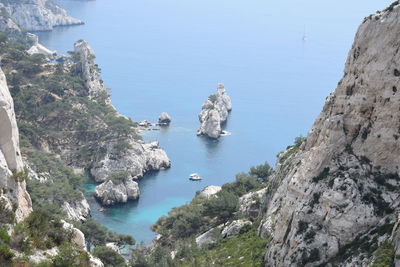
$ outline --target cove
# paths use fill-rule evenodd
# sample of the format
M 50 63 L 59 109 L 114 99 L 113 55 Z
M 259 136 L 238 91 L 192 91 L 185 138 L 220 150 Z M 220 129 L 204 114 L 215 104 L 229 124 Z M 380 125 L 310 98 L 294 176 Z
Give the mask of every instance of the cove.
M 236 173 L 247 171 L 252 166 L 268 161 L 271 165 L 275 164 L 276 154 L 290 144 L 297 135 L 305 135 L 323 106 L 325 97 L 334 89 L 342 74 L 344 63 L 355 33 L 365 14 L 372 13 L 389 5 L 391 1 L 376 2 L 371 0 L 340 1 L 323 3 L 315 0 L 273 1 L 249 0 L 162 1 L 152 0 L 146 1 L 128 0 L 66 1 L 57 1 L 73 16 L 85 21 L 86 25 L 70 27 L 59 27 L 50 32 L 39 32 L 40 41 L 49 48 L 64 53 L 73 49 L 73 43 L 81 38 L 87 40 L 94 50 L 106 85 L 111 88 L 112 101 L 119 112 L 137 121 L 145 119 L 155 122 L 161 112 L 166 111 L 173 117 L 170 128 L 141 133 L 146 141 L 158 140 L 172 161 L 171 169 L 146 175 L 140 182 L 141 195 L 138 201 L 114 207 L 102 212 L 98 211 L 99 206 L 88 193 L 93 217 L 114 231 L 133 235 L 137 241 L 150 242 L 154 236 L 149 227 L 161 216 L 166 215 L 171 208 L 184 204 L 206 185 L 220 185 L 234 180 Z M 233 102 L 233 110 L 225 128 L 233 134 L 214 141 L 197 137 L 196 131 L 199 124 L 197 116 L 205 99 L 215 91 L 218 82 L 223 82 Z M 191 182 L 186 178 L 193 172 L 199 172 L 204 178 L 201 182 Z

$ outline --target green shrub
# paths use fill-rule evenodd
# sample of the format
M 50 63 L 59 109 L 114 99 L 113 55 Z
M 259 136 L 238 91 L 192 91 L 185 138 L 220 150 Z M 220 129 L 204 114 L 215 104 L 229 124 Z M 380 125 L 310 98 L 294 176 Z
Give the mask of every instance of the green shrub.
M 326 167 L 322 170 L 324 171 L 321 171 L 319 175 L 315 177 L 313 177 L 312 181 L 315 183 L 319 182 L 319 181 L 323 180 L 328 177 L 330 169 L 329 167 Z
M 24 171 L 18 171 L 14 170 L 12 173 L 12 177 L 14 180 L 14 181 L 18 182 L 22 182 L 27 180 L 28 178 L 28 169 L 26 167 L 22 170 Z
M 10 224 L 14 223 L 15 219 L 15 215 L 14 211 L 7 208 L 7 204 L 5 200 L 1 199 L 0 200 L 0 224 Z
M 252 167 L 251 168 L 249 174 L 263 180 L 264 182 L 273 172 L 273 170 L 271 166 L 266 162 L 264 164 Z
M 208 99 L 213 103 L 215 103 L 217 100 L 217 95 L 215 94 L 213 94 L 209 96 Z
M 7 245 L 1 245 L 0 243 L 0 266 L 11 266 L 12 262 L 12 258 L 13 259 L 15 255 L 14 254 Z
M 120 267 L 127 266 L 123 257 L 117 252 L 111 248 L 110 248 L 106 246 L 97 246 L 99 247 L 95 247 L 93 251 L 93 255 L 98 258 L 104 263 L 105 267 Z
M 372 263 L 368 266 L 375 267 L 389 267 L 394 266 L 394 260 L 395 252 L 393 247 L 390 243 L 389 241 L 385 241 L 374 253 L 374 255 Z
M 83 267 L 90 266 L 90 259 L 88 254 L 84 251 L 77 249 L 76 246 L 70 243 L 66 243 L 59 247 L 59 253 L 52 260 L 53 266 L 56 267 Z
M 205 213 L 208 215 L 213 216 L 217 216 L 221 221 L 225 221 L 230 218 L 234 217 L 234 213 L 237 209 L 238 205 L 239 197 L 230 191 L 222 190 L 221 191 L 217 193 L 217 197 L 213 198 L 212 197 L 209 201 L 205 202 Z

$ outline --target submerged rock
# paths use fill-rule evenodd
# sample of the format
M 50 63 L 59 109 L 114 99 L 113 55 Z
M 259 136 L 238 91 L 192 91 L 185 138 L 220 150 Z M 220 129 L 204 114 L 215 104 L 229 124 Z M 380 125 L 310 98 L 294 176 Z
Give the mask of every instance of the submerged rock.
M 122 182 L 114 183 L 111 179 L 95 187 L 95 197 L 100 201 L 102 205 L 108 206 L 120 203 L 125 203 L 129 200 L 134 200 L 138 198 L 140 193 L 138 185 L 132 178 L 126 178 Z
M 164 112 L 160 115 L 160 116 L 158 120 L 158 124 L 160 125 L 164 125 L 166 126 L 170 124 L 171 120 L 171 118 L 168 113 Z
M 201 113 L 199 115 L 199 119 L 201 124 L 198 130 L 197 135 L 204 135 L 214 139 L 216 139 L 220 137 L 222 133 L 221 127 L 223 123 L 227 121 L 228 115 L 232 108 L 231 99 L 227 94 L 224 85 L 219 82 L 216 94 L 210 96 L 203 105 Z

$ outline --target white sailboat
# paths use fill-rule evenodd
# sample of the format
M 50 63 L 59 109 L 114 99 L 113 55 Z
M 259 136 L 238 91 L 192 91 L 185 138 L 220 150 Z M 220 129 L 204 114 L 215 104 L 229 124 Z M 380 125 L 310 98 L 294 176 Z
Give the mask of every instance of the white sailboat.
M 195 173 L 193 173 L 189 175 L 189 179 L 195 181 L 201 180 L 202 178 L 199 174 Z

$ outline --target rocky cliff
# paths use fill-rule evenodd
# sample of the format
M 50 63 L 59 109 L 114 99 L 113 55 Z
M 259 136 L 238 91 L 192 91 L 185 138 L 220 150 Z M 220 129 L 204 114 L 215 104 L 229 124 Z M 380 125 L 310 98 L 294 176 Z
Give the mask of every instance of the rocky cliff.
M 0 68 L 0 153 L 0 199 L 6 202 L 6 207 L 15 209 L 16 220 L 19 221 L 23 220 L 32 211 L 32 205 L 30 197 L 26 190 L 26 185 L 24 180 L 25 176 L 23 168 L 23 164 L 19 147 L 19 137 L 17 125 L 15 117 L 13 100 L 10 94 L 3 71 Z
M 201 124 L 198 130 L 197 135 L 204 135 L 215 139 L 219 138 L 222 132 L 221 127 L 223 123 L 227 121 L 228 115 L 232 108 L 231 99 L 227 94 L 224 86 L 221 82 L 218 86 L 216 94 L 210 96 L 202 106 L 202 110 L 199 115 L 199 119 Z
M 107 103 L 111 103 L 108 97 L 108 89 L 104 86 L 103 82 L 100 77 L 99 69 L 97 64 L 95 64 L 95 55 L 92 49 L 86 41 L 81 40 L 74 44 L 74 50 L 76 62 L 76 70 L 81 76 L 85 83 L 85 87 L 87 90 L 87 94 L 90 99 L 96 99 L 102 96 L 106 96 L 107 100 Z
M 400 96 L 398 90 L 400 86 L 400 43 L 398 37 L 400 33 L 400 8 L 397 2 L 386 10 L 366 18 L 359 28 L 345 66 L 344 77 L 339 83 L 335 92 L 328 97 L 321 113 L 316 120 L 304 144 L 299 147 L 292 147 L 280 155 L 275 174 L 270 187 L 263 199 L 264 222 L 260 229 L 261 235 L 271 237 L 265 257 L 267 266 L 313 266 L 329 262 L 347 266 L 367 266 L 372 260 L 372 253 L 382 246 L 384 240 L 390 240 L 391 229 L 397 220 L 396 214 L 399 210 L 400 183 L 398 159 L 400 155 Z
M 21 31 L 21 29 L 17 24 L 10 16 L 7 11 L 4 4 L 0 3 L 0 30 L 1 32 L 10 33 L 20 33 Z
M 50 0 L 30 0 L 18 1 L 2 0 L 0 1 L 4 6 L 5 10 L 6 10 L 13 20 L 19 27 L 29 31 L 40 31 L 51 30 L 57 26 L 72 25 L 83 24 L 83 21 L 68 16 L 66 11 L 54 3 Z

